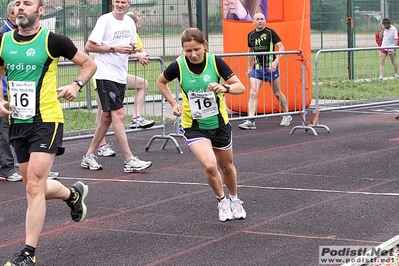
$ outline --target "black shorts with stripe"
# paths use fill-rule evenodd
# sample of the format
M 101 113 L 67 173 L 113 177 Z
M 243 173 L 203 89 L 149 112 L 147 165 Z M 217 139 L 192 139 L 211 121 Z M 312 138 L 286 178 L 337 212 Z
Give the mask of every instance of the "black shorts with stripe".
M 57 155 L 63 154 L 64 150 L 62 146 L 63 132 L 63 123 L 46 122 L 44 123 L 33 123 L 11 124 L 9 134 L 10 140 L 10 144 L 13 146 L 16 153 L 18 163 L 24 163 L 29 161 L 30 155 L 33 152 L 40 152 L 53 153 Z

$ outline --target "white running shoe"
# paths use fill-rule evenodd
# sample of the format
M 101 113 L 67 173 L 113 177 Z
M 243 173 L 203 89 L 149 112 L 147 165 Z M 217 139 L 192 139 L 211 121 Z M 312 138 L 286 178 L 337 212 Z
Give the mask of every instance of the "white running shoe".
M 115 156 L 116 154 L 116 153 L 110 146 L 110 144 L 106 144 L 102 146 L 98 149 L 98 156 L 108 157 Z
M 379 78 L 379 80 L 383 80 L 383 75 L 380 75 Z
M 152 162 L 150 161 L 144 161 L 140 160 L 136 157 L 132 157 L 128 162 L 124 162 L 124 172 L 126 173 L 130 173 L 143 170 L 149 168 L 152 164 Z
M 229 199 L 225 198 L 223 200 L 219 201 L 218 205 L 219 213 L 219 220 L 222 222 L 224 222 L 228 220 L 232 220 L 233 218 L 233 214 L 231 210 L 231 205 L 230 207 L 231 202 Z
M 239 128 L 242 129 L 256 129 L 256 126 L 254 121 L 246 120 L 244 123 L 240 124 L 239 123 Z
M 98 158 L 93 154 L 91 154 L 87 156 L 83 156 L 82 160 L 81 161 L 81 166 L 84 168 L 92 170 L 101 170 L 103 169 L 102 165 L 98 164 L 95 158 Z
M 151 120 L 146 120 L 145 118 L 141 117 L 133 117 L 130 122 L 129 128 L 147 128 L 151 127 L 155 125 L 155 121 Z
M 49 172 L 48 177 L 47 175 L 47 179 L 55 179 L 59 177 L 59 172 Z
M 284 115 L 280 124 L 280 126 L 289 126 L 291 121 L 292 121 L 292 116 L 290 115 L 286 115 L 285 117 Z
M 237 220 L 238 219 L 245 219 L 246 217 L 246 212 L 243 207 L 243 203 L 241 200 L 237 200 L 235 201 L 231 201 L 230 204 L 231 210 L 233 215 L 233 219 Z
M 15 182 L 22 181 L 22 176 L 19 174 L 15 172 L 15 173 L 7 177 L 0 177 L 0 180 L 10 181 L 11 182 Z

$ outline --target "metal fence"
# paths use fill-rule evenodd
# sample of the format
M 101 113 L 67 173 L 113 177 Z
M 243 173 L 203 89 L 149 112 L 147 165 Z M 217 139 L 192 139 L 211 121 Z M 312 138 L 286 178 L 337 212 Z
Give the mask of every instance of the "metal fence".
M 395 0 L 310 0 L 311 25 L 312 37 L 312 50 L 321 49 L 348 48 L 361 47 L 368 47 L 375 46 L 374 36 L 381 28 L 382 19 L 386 17 L 390 18 L 394 26 L 399 26 L 399 1 Z
M 394 69 L 388 57 L 386 58 L 384 72 L 384 76 L 381 80 L 379 71 L 380 63 L 380 55 L 379 48 L 371 47 L 361 48 L 339 49 L 319 50 L 316 54 L 314 64 L 314 71 L 315 75 L 313 95 L 314 101 L 311 112 L 318 115 L 321 112 L 325 111 L 351 109 L 364 107 L 368 107 L 399 103 L 397 96 L 399 95 L 399 78 L 395 76 Z M 329 131 L 328 126 L 320 124 L 317 119 L 312 127 L 322 127 Z M 395 114 L 397 110 L 386 110 Z M 388 49 L 396 47 L 384 47 Z
M 292 115 L 299 114 L 304 115 L 306 109 L 310 103 L 311 95 L 311 74 L 310 70 L 311 66 L 309 61 L 304 57 L 301 51 L 285 51 L 283 52 L 247 53 L 225 54 L 215 54 L 218 56 L 224 58 L 225 62 L 230 66 L 246 88 L 244 95 L 237 95 L 225 94 L 225 101 L 229 109 L 229 120 L 233 121 L 236 120 L 257 119 L 287 115 Z M 268 82 L 264 82 L 259 90 L 258 97 L 258 107 L 255 116 L 247 116 L 248 99 L 250 88 L 249 78 L 245 73 L 247 69 L 246 60 L 248 56 L 253 56 L 255 55 L 267 57 L 275 55 L 283 55 L 279 66 L 280 76 L 281 92 L 286 96 L 289 107 L 289 112 L 283 112 L 272 90 L 272 85 Z M 174 131 L 168 135 L 176 137 L 181 136 L 179 132 L 180 118 L 176 116 L 174 124 Z M 178 85 L 176 81 L 175 86 L 175 100 L 180 101 L 181 97 Z M 303 125 L 303 129 L 314 131 L 314 134 L 318 135 L 311 126 Z
M 353 47 L 369 47 L 375 45 L 374 34 L 380 29 L 382 18 L 389 17 L 394 25 L 399 26 L 399 1 L 395 0 L 310 0 L 311 15 L 312 49 L 323 49 L 348 48 L 348 39 L 353 38 Z M 181 46 L 176 36 L 180 35 L 184 28 L 188 27 L 190 19 L 197 26 L 198 1 L 176 0 L 165 0 L 161 1 L 151 0 L 133 0 L 129 11 L 141 14 L 142 24 L 140 34 L 143 38 L 144 44 L 149 50 L 150 56 L 168 56 L 177 57 L 181 52 Z M 65 0 L 55 0 L 46 2 L 46 11 L 41 20 L 43 26 L 56 32 L 70 37 L 81 51 L 98 18 L 104 12 L 103 0 L 81 0 L 77 1 Z M 208 27 L 210 38 L 210 51 L 217 53 L 222 53 L 222 40 L 221 6 L 222 0 L 208 0 Z M 6 7 L 10 0 L 0 0 L 0 18 L 6 19 Z M 351 28 L 353 36 L 348 35 Z
M 98 111 L 95 96 L 95 83 L 89 82 L 75 100 L 71 102 L 61 99 L 61 104 L 64 111 L 64 140 L 71 140 L 92 137 L 96 128 L 95 121 L 96 115 Z M 135 76 L 141 77 L 148 81 L 149 86 L 141 114 L 148 119 L 152 119 L 156 121 L 156 125 L 144 130 L 161 130 L 162 134 L 157 138 L 171 139 L 179 150 L 177 142 L 171 137 L 167 137 L 165 126 L 166 125 L 165 108 L 165 103 L 158 90 L 155 85 L 156 79 L 165 67 L 164 59 L 157 57 L 150 57 L 150 64 L 146 66 L 142 66 L 136 59 L 129 62 L 129 73 L 134 73 Z M 68 84 L 77 76 L 78 71 L 78 67 L 72 63 L 64 62 L 59 65 L 57 77 L 58 77 L 58 87 Z M 135 90 L 128 89 L 125 94 L 124 104 L 126 112 L 125 124 L 128 125 L 132 116 L 133 110 L 135 106 L 134 98 Z M 145 129 L 136 128 L 126 130 L 126 132 L 137 132 Z M 113 134 L 112 126 L 107 134 Z
M 132 0 L 132 4 L 127 11 L 139 14 L 141 18 L 141 29 L 139 33 L 145 47 L 151 56 L 169 56 L 174 58 L 181 54 L 181 45 L 178 38 L 185 28 L 189 27 L 190 23 L 190 13 L 193 26 L 197 26 L 197 1 L 177 0 L 165 0 L 161 1 L 151 0 Z M 94 27 L 97 20 L 107 8 L 103 7 L 102 0 L 81 0 L 77 1 L 67 0 L 56 0 L 52 1 L 46 1 L 46 10 L 41 19 L 42 26 L 55 32 L 69 37 L 79 49 L 83 50 L 88 37 Z M 222 30 L 221 0 L 208 0 L 208 31 L 211 36 L 217 35 L 220 38 Z M 10 0 L 0 0 L 0 21 L 6 20 L 6 8 Z M 214 45 L 214 49 L 222 49 L 220 42 L 210 42 L 211 50 Z
M 301 67 L 308 62 L 301 60 L 301 51 L 286 51 L 282 52 L 247 53 L 225 54 L 216 54 L 222 57 L 229 66 L 234 69 L 236 74 L 246 88 L 246 94 L 238 96 L 226 95 L 226 101 L 228 106 L 232 106 L 235 101 L 235 109 L 229 112 L 229 119 L 233 121 L 236 120 L 244 120 L 254 118 L 262 118 L 292 114 L 298 114 L 303 107 L 302 96 L 306 97 L 302 90 L 312 89 L 301 82 L 303 81 L 310 80 L 310 72 Z M 257 56 L 269 57 L 283 55 L 279 65 L 281 92 L 285 95 L 287 99 L 290 111 L 289 113 L 283 113 L 282 109 L 273 93 L 272 85 L 268 82 L 264 82 L 261 87 L 258 94 L 258 106 L 256 116 L 252 117 L 248 116 L 243 107 L 248 105 L 250 86 L 250 80 L 245 73 L 247 69 L 246 58 L 249 56 L 253 57 L 256 53 Z

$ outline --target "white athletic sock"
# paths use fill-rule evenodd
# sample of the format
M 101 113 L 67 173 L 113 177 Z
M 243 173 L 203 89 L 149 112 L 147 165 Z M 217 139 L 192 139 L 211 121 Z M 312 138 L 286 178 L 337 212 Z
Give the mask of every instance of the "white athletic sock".
M 230 195 L 230 200 L 233 202 L 237 201 L 238 200 L 239 200 L 237 195 L 233 196 L 234 195 Z

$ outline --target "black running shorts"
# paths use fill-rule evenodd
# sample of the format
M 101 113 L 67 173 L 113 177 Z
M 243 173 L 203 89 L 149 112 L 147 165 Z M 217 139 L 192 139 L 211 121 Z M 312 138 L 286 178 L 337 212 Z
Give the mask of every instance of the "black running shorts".
M 47 123 L 37 123 L 15 124 L 11 124 L 9 134 L 10 140 L 10 144 L 13 146 L 17 156 L 18 163 L 24 163 L 29 161 L 30 155 L 33 152 L 40 152 L 53 153 L 57 155 L 61 155 L 65 149 L 62 147 L 63 129 L 63 123 L 45 122 Z
M 102 110 L 105 112 L 109 112 L 115 110 L 117 110 L 123 108 L 123 104 L 125 93 L 126 88 L 126 84 L 123 84 L 108 80 L 98 80 L 97 78 L 96 82 L 98 94 L 102 105 Z
M 217 149 L 226 150 L 230 149 L 232 146 L 232 129 L 230 123 L 220 126 L 219 128 L 212 130 L 203 130 L 191 128 L 180 128 L 180 133 L 184 135 L 184 139 L 187 146 L 189 146 L 197 141 L 210 140 L 213 148 Z

